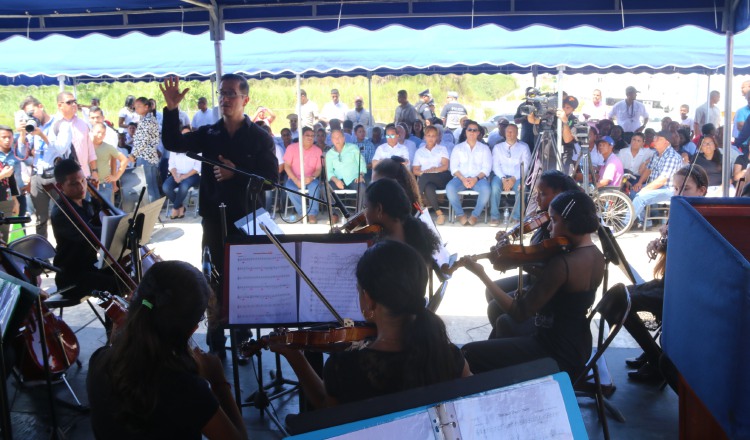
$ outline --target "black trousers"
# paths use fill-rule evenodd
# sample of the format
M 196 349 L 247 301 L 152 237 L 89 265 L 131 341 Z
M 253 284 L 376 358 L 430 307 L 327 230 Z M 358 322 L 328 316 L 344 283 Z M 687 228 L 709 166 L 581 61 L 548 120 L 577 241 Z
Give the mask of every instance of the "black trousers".
M 420 194 L 424 194 L 425 198 L 434 211 L 438 211 L 439 207 L 437 199 L 436 190 L 444 190 L 448 182 L 452 179 L 452 174 L 448 171 L 438 173 L 432 173 L 422 174 L 418 179 L 418 185 Z
M 663 311 L 664 279 L 656 279 L 636 286 L 627 286 L 631 297 L 631 308 L 624 324 L 625 329 L 629 332 L 643 350 L 649 362 L 653 365 L 659 365 L 659 360 L 662 354 L 662 349 L 656 342 L 636 312 L 643 311 L 653 313 L 660 321 Z
M 493 328 L 488 339 L 506 338 L 531 335 L 535 332 L 536 328 L 533 317 L 522 322 L 518 322 L 506 313 L 493 298 L 488 289 L 485 292 L 488 303 L 487 313 L 489 321 Z M 514 296 L 518 286 L 518 276 L 511 276 L 495 281 L 495 284 L 510 295 Z M 528 287 L 531 280 L 530 274 L 523 274 L 523 285 Z

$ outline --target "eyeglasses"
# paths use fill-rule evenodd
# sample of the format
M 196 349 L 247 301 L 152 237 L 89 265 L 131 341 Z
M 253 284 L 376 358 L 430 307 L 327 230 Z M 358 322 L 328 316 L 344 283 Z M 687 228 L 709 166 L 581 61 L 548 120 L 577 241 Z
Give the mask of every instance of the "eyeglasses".
M 77 104 L 77 100 L 73 99 L 73 100 L 64 101 L 61 103 L 63 103 L 70 106 L 70 105 L 74 105 Z
M 469 132 L 477 132 L 480 130 L 476 128 L 467 128 L 466 131 Z
M 391 139 L 396 138 L 397 135 L 393 134 L 386 134 L 385 136 L 387 139 Z
M 218 91 L 216 96 L 220 99 L 224 98 L 225 99 L 234 99 L 238 97 L 244 97 L 248 95 L 242 94 L 238 94 L 234 92 L 230 92 Z

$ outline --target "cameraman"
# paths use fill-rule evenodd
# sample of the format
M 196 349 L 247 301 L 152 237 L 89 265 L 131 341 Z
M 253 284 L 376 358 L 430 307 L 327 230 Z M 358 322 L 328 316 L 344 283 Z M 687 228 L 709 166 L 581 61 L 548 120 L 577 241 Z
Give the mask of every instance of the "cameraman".
M 533 126 L 534 125 L 528 121 L 528 112 L 523 110 L 530 105 L 534 106 L 534 98 L 536 97 L 537 89 L 533 87 L 527 87 L 525 92 L 526 100 L 520 104 L 514 117 L 514 122 L 517 124 L 521 124 L 521 141 L 527 144 L 529 147 L 533 149 L 535 145 L 535 136 Z
M 568 175 L 572 175 L 575 165 L 575 158 L 577 158 L 576 146 L 577 142 L 571 128 L 578 124 L 578 118 L 573 113 L 579 104 L 576 98 L 563 93 L 563 102 L 562 109 L 558 109 L 553 113 L 554 109 L 550 108 L 543 118 L 555 129 L 557 125 L 557 118 L 560 118 L 562 125 L 562 150 L 561 154 L 562 172 Z M 527 117 L 529 123 L 535 125 L 539 125 L 543 120 L 532 111 Z

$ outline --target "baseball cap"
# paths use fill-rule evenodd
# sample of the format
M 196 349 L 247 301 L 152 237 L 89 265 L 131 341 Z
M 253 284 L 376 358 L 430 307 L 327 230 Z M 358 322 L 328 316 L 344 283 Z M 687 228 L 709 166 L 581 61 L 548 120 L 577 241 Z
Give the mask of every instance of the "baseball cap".
M 338 89 L 334 88 L 335 89 L 332 89 L 330 93 L 333 94 L 339 94 L 339 93 Z
M 661 130 L 655 134 L 655 137 L 663 137 L 665 138 L 669 141 L 671 141 L 672 137 L 672 133 L 666 130 Z
M 426 89 L 418 94 L 418 96 L 430 96 L 430 89 Z
M 457 98 L 459 97 L 458 93 L 454 91 L 449 91 L 447 95 L 448 97 Z
M 626 89 L 626 94 L 631 93 L 640 93 L 636 88 L 632 86 L 628 86 Z
M 579 103 L 577 99 L 573 96 L 567 96 L 562 103 L 570 105 L 574 110 L 578 107 Z
M 602 142 L 606 142 L 611 145 L 614 145 L 614 143 L 613 139 L 609 136 L 603 136 L 598 139 L 596 143 L 597 145 Z
M 356 102 L 358 101 L 362 101 L 363 103 L 363 98 L 361 96 L 357 96 L 354 101 Z
M 508 124 L 510 123 L 509 120 L 503 117 L 501 118 L 499 118 L 497 122 L 497 125 Z
M 289 120 L 296 120 L 298 119 L 298 115 L 295 113 L 290 113 L 292 114 L 289 114 L 285 117 Z

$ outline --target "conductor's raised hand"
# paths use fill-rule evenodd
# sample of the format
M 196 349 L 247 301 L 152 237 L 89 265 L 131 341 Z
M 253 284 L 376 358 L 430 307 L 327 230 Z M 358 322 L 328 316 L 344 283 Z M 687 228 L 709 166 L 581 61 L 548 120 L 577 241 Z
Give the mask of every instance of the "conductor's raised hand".
M 179 78 L 175 76 L 167 77 L 159 87 L 162 92 L 165 99 L 166 105 L 169 110 L 173 110 L 177 108 L 180 102 L 182 101 L 189 90 L 189 87 L 180 92 L 179 87 Z
M 217 181 L 219 182 L 231 179 L 234 175 L 234 172 L 214 165 L 214 175 Z M 220 154 L 217 159 L 222 163 L 230 167 L 235 168 L 235 164 L 231 161 L 225 158 Z

